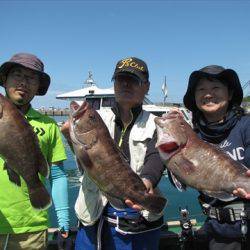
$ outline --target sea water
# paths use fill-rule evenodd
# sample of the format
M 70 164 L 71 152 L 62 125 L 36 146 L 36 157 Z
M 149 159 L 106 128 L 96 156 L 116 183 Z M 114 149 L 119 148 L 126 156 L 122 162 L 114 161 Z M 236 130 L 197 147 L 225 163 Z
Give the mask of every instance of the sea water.
M 159 184 L 159 187 L 163 195 L 167 198 L 168 202 L 165 208 L 164 213 L 164 217 L 165 221 L 180 220 L 180 209 L 187 208 L 190 214 L 190 219 L 195 219 L 200 222 L 204 220 L 204 217 L 197 199 L 197 197 L 199 194 L 196 190 L 189 188 L 185 191 L 181 192 L 174 188 L 168 179 L 167 175 L 163 175 Z M 75 215 L 74 209 L 74 205 L 77 197 L 80 185 L 79 179 L 80 175 L 75 162 L 75 158 L 70 149 L 66 141 L 64 140 L 67 155 L 67 159 L 64 163 L 68 178 L 68 188 L 70 211 L 70 226 L 74 228 L 77 224 L 77 219 Z M 54 209 L 54 205 L 50 209 L 50 213 L 51 227 L 57 227 L 57 222 L 56 215 Z M 55 116 L 54 119 L 58 122 L 67 120 L 65 116 Z

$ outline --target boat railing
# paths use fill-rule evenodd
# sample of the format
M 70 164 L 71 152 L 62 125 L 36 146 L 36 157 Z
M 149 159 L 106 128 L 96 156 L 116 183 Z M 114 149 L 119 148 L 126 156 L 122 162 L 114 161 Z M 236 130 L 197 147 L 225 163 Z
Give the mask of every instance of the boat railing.
M 180 219 L 175 221 L 166 221 L 162 228 L 161 233 L 159 248 L 159 250 L 163 250 L 167 249 L 170 250 L 183 250 L 181 249 L 190 250 L 200 250 L 200 249 L 204 250 L 208 249 L 206 239 L 199 237 L 194 237 L 184 238 L 182 232 L 183 232 L 182 227 L 182 223 Z M 47 250 L 59 250 L 58 245 L 58 228 L 49 228 L 48 230 L 49 238 L 48 236 L 49 242 Z M 61 249 L 69 250 L 74 249 L 74 244 L 77 231 L 77 227 L 72 227 L 70 233 L 68 241 L 70 241 L 71 248 L 63 248 Z M 190 220 L 192 227 L 192 229 L 195 233 L 201 227 L 201 223 L 199 223 L 195 218 Z M 66 242 L 64 245 L 66 246 Z

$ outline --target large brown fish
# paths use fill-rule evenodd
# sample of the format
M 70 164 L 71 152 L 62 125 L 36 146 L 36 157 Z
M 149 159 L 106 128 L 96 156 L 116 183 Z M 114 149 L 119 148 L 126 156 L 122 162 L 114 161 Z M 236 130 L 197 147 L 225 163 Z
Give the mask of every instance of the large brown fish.
M 5 167 L 9 176 L 9 180 L 19 186 L 21 186 L 21 181 L 20 176 L 23 178 L 27 185 L 30 201 L 32 206 L 37 209 L 46 209 L 51 203 L 50 196 L 39 178 L 38 173 L 48 178 L 49 172 L 48 165 L 39 147 L 38 139 L 31 126 L 26 120 L 18 109 L 6 98 L 0 94 L 0 154 L 5 161 Z
M 70 106 L 71 110 L 70 121 L 70 135 L 78 162 L 79 167 L 86 171 L 88 175 L 93 181 L 107 197 L 110 201 L 114 199 L 122 202 L 123 206 L 119 207 L 115 205 L 118 208 L 124 208 L 124 199 L 129 199 L 135 203 L 140 205 L 147 210 L 156 213 L 160 213 L 165 206 L 166 200 L 162 197 L 152 194 L 147 193 L 146 188 L 139 176 L 134 173 L 127 162 L 126 162 L 112 139 L 108 130 L 100 115 L 85 102 L 80 106 L 75 102 L 71 102 Z
M 250 192 L 250 178 L 246 177 L 247 168 L 239 163 L 233 160 L 225 153 L 213 145 L 212 145 L 201 140 L 192 129 L 184 120 L 181 115 L 175 111 L 154 119 L 157 127 L 158 140 L 156 144 L 162 159 L 166 164 L 167 169 L 173 174 L 176 179 L 182 183 L 201 191 L 211 196 L 225 200 L 232 198 L 233 190 L 239 187 L 243 188 L 248 192 Z

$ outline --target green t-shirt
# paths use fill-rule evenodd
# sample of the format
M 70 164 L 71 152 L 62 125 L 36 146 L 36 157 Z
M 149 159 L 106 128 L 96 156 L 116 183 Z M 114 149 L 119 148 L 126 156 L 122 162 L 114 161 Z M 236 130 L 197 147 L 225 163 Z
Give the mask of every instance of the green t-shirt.
M 3 169 L 4 161 L 0 156 L 0 234 L 15 233 L 21 233 L 34 232 L 44 230 L 49 227 L 48 216 L 48 210 L 36 210 L 31 206 L 28 194 L 27 185 L 21 177 L 21 188 L 9 181 L 7 171 Z M 60 131 L 55 121 L 50 117 L 43 115 L 31 108 L 25 116 L 25 117 L 31 125 L 37 135 L 42 152 L 49 164 L 56 162 L 63 161 L 66 159 L 66 155 L 60 132 Z M 44 178 L 40 179 L 44 182 Z

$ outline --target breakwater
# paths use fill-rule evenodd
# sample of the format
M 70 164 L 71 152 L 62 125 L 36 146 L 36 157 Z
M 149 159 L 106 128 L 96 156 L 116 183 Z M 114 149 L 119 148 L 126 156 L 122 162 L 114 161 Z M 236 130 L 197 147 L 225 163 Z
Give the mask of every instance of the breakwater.
M 41 108 L 35 109 L 39 112 L 46 115 L 51 116 L 68 116 L 69 114 L 69 108 L 55 108 L 49 107 L 51 108 Z M 247 114 L 250 114 L 250 107 L 249 103 L 243 103 L 242 106 Z M 176 105 L 171 105 L 174 106 Z M 160 107 L 162 107 L 161 105 Z
M 69 109 L 67 108 L 61 108 L 55 109 L 57 108 L 51 109 L 52 108 L 46 109 L 47 108 L 43 108 L 39 109 L 35 109 L 42 114 L 44 114 L 50 116 L 68 116 L 69 114 Z

